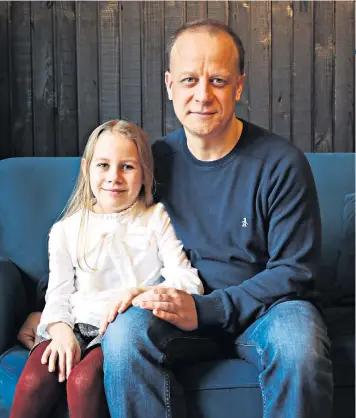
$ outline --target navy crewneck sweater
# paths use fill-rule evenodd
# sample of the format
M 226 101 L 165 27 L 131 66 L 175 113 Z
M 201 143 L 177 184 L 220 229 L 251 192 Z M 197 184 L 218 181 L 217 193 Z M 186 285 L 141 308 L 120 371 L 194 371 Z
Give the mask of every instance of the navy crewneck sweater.
M 188 149 L 183 128 L 154 143 L 153 150 L 155 160 L 156 198 L 164 203 L 177 233 L 192 263 L 198 270 L 205 287 L 205 295 L 194 295 L 200 329 L 211 327 L 223 329 L 233 334 L 240 333 L 277 303 L 289 300 L 302 299 L 316 301 L 318 296 L 314 289 L 316 270 L 319 262 L 321 243 L 321 228 L 319 206 L 313 177 L 305 155 L 288 141 L 244 120 L 241 138 L 229 154 L 218 160 L 208 162 L 197 160 Z

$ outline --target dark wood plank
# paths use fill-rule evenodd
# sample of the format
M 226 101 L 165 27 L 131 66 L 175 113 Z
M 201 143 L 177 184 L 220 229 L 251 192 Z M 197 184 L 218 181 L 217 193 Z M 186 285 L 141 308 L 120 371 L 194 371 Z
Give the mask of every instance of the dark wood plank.
M 291 136 L 291 59 L 293 14 L 291 2 L 274 1 L 272 4 L 272 96 L 272 131 L 290 140 Z
M 336 12 L 335 21 L 336 26 L 335 29 L 335 93 L 335 116 L 334 149 L 335 152 L 355 152 L 355 147 L 354 139 L 355 133 L 354 129 L 355 125 L 355 98 L 354 94 L 355 90 L 354 76 L 355 64 L 355 1 L 335 1 Z
M 185 3 L 182 1 L 164 1 L 164 34 L 165 44 L 166 44 L 170 36 L 184 23 L 186 14 L 185 9 Z M 167 94 L 165 94 L 164 109 L 164 134 L 167 134 L 181 127 L 181 125 L 174 112 L 173 106 L 171 101 L 169 101 Z M 165 63 L 165 69 L 168 69 L 167 63 Z
M 163 64 L 163 29 L 162 25 L 163 21 L 163 2 L 142 2 L 142 10 L 144 18 L 143 22 L 142 43 L 142 123 L 144 129 L 149 135 L 150 141 L 153 142 L 161 137 L 163 133 L 162 112 L 163 106 L 162 101 L 164 92 L 163 89 L 163 76 L 162 72 Z
M 121 117 L 134 122 L 141 126 L 142 124 L 142 118 L 141 105 L 142 101 L 141 88 L 141 47 L 140 43 L 141 21 L 140 2 L 136 1 L 125 1 L 121 3 L 121 25 L 120 23 L 121 32 L 120 36 L 121 66 L 120 72 L 121 76 L 121 88 L 120 92 L 121 112 Z
M 204 19 L 207 19 L 208 7 L 208 2 L 206 1 L 195 1 L 187 0 L 185 5 L 186 9 L 186 20 L 187 22 Z
M 78 130 L 79 152 L 81 155 L 91 132 L 98 124 L 99 120 L 98 93 L 98 23 L 97 2 L 83 1 L 76 2 L 77 52 L 78 114 Z
M 334 28 L 334 2 L 326 1 L 314 2 L 314 26 L 315 24 L 314 37 L 315 41 L 314 48 L 314 140 L 314 146 L 313 150 L 316 152 L 333 152 L 333 127 L 334 105 L 334 88 L 333 83 L 334 49 L 335 51 L 333 34 Z
M 270 129 L 270 82 L 271 44 L 271 5 L 269 1 L 250 2 L 251 24 L 250 57 L 249 76 L 250 74 L 250 120 L 254 123 L 267 129 Z
M 293 4 L 293 18 L 294 22 L 293 43 L 292 93 L 292 142 L 304 152 L 311 152 L 312 148 L 312 112 L 313 80 L 312 74 L 313 64 L 313 3 L 309 2 L 295 1 Z
M 250 48 L 250 34 L 251 26 L 250 3 L 243 1 L 230 2 L 229 17 L 229 25 L 240 38 L 242 42 L 245 52 L 245 63 L 244 67 L 245 77 L 244 87 L 240 101 L 236 105 L 236 115 L 248 121 L 250 120 L 250 110 L 249 97 L 250 93 L 249 80 L 249 70 Z
M 0 2 L 0 40 L 1 38 L 0 47 L 0 124 L 1 128 L 0 143 L 0 159 L 7 158 L 12 156 L 11 134 L 10 125 L 10 95 L 11 83 L 9 63 L 9 47 L 10 43 L 8 25 L 8 16 L 10 4 L 7 2 Z
M 31 27 L 32 47 L 32 78 L 33 94 L 34 154 L 36 156 L 55 156 L 55 138 L 54 105 L 53 41 L 53 27 L 52 12 L 53 2 L 42 2 L 31 2 L 31 19 L 32 23 Z
M 32 103 L 32 76 L 31 53 L 31 36 L 30 21 L 31 17 L 30 6 L 30 2 L 10 2 L 10 13 L 11 19 L 10 28 L 11 44 L 10 51 L 12 88 L 11 95 L 12 111 L 11 122 L 11 135 L 13 143 L 13 152 L 14 156 L 33 156 L 33 136 Z
M 99 1 L 99 8 L 100 12 L 99 19 L 100 36 L 99 43 L 99 51 L 100 73 L 99 77 L 100 83 L 100 122 L 120 118 L 120 43 L 119 31 L 120 25 L 119 6 L 118 2 L 108 1 Z
M 220 21 L 226 23 L 228 23 L 228 0 L 223 1 L 219 0 L 209 0 L 208 3 L 208 18 L 211 19 Z
M 55 115 L 56 125 L 56 156 L 74 156 L 78 155 L 78 124 L 77 101 L 76 48 L 75 6 L 73 1 L 64 1 L 62 2 L 54 2 L 55 14 L 54 27 L 55 53 L 54 57 L 55 65 L 56 95 L 56 111 Z

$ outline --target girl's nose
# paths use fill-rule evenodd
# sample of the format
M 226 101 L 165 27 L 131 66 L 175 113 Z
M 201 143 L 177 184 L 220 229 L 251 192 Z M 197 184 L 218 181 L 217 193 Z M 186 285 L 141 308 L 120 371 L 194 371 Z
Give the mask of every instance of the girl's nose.
M 121 183 L 123 182 L 123 178 L 121 173 L 120 170 L 111 170 L 109 173 L 109 182 L 112 183 Z

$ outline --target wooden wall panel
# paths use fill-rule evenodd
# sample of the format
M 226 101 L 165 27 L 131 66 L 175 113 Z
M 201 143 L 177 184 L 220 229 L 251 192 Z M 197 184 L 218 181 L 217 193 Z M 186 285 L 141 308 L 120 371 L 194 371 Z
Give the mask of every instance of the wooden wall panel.
M 55 149 L 56 133 L 54 119 L 54 77 L 53 54 L 53 2 L 31 2 L 31 47 L 32 87 L 33 101 L 32 105 L 33 115 L 33 132 L 34 156 L 50 156 L 56 153 Z
M 231 1 L 226 0 L 198 1 L 107 1 L 84 1 L 31 2 L 27 1 L 0 2 L 0 124 L 3 132 L 0 138 L 0 158 L 16 156 L 80 155 L 92 129 L 100 122 L 115 118 L 124 118 L 140 125 L 148 132 L 151 141 L 180 127 L 165 90 L 164 75 L 167 66 L 164 51 L 167 40 L 181 24 L 187 21 L 210 18 L 226 22 L 241 37 L 245 51 L 245 82 L 241 101 L 235 105 L 238 116 L 283 135 L 305 152 L 354 152 L 355 116 L 354 82 L 355 60 L 355 2 L 350 0 L 332 1 Z
M 55 79 L 55 95 L 56 149 L 56 155 L 65 156 L 70 156 L 77 155 L 79 151 L 78 142 L 78 125 L 77 102 L 77 77 L 76 48 L 76 23 L 75 6 L 74 2 L 68 1 L 64 2 L 54 2 L 54 34 L 55 50 L 54 57 Z
M 250 50 L 249 82 L 250 98 L 250 120 L 255 123 L 267 129 L 271 129 L 271 99 L 270 101 L 271 90 L 271 2 L 257 1 L 249 3 L 251 11 L 251 20 L 252 24 L 250 41 L 251 45 Z
M 186 21 L 193 21 L 203 19 L 207 19 L 208 9 L 208 2 L 206 1 L 196 1 L 192 0 L 192 1 L 188 0 L 187 2 L 186 0 Z
M 86 143 L 91 132 L 97 125 L 99 121 L 99 102 L 98 85 L 99 81 L 98 66 L 98 4 L 95 2 L 86 1 L 75 3 L 76 9 L 76 19 L 77 57 L 76 55 L 77 69 L 78 121 L 78 139 L 79 153 L 82 154 Z
M 141 93 L 141 23 L 140 2 L 136 1 L 125 1 L 120 4 L 121 11 L 120 34 L 120 49 L 121 53 L 120 68 L 121 79 L 120 88 L 121 117 L 132 121 L 140 125 L 142 124 Z
M 30 2 L 13 2 L 10 6 L 10 20 L 9 31 L 11 39 L 10 52 L 11 84 L 11 135 L 13 152 L 13 156 L 30 156 L 34 155 L 34 148 L 33 113 L 32 109 L 33 95 L 32 51 L 31 48 L 31 29 L 30 25 L 31 19 L 31 6 Z
M 10 9 L 9 3 L 4 2 L 0 2 L 0 41 L 0 66 L 0 124 L 1 128 L 0 143 L 0 159 L 10 157 L 12 156 L 12 149 L 10 123 L 10 112 L 11 104 L 10 100 L 11 82 L 11 78 L 9 58 L 9 47 L 11 43 L 8 25 Z
M 162 72 L 164 55 L 163 54 L 163 40 L 161 23 L 164 10 L 164 2 L 148 2 L 143 4 L 142 8 L 143 12 L 142 61 L 142 92 L 143 128 L 148 134 L 151 142 L 162 137 L 163 125 L 162 111 L 163 107 L 162 102 L 164 98 L 163 93 Z
M 291 2 L 279 1 L 274 1 L 272 5 L 271 38 L 272 42 L 271 67 L 271 78 L 272 88 L 271 86 L 272 122 L 271 127 L 274 132 L 290 140 L 291 138 L 291 67 L 292 45 L 292 27 L 293 11 Z
M 292 137 L 293 143 L 305 152 L 310 152 L 312 149 L 312 144 L 313 94 L 313 22 L 313 3 L 309 2 L 295 2 L 293 5 L 293 44 L 292 48 L 293 54 L 293 62 L 291 71 L 292 91 L 292 98 L 291 102 L 292 110 Z
M 332 152 L 333 148 L 333 129 L 334 99 L 334 53 L 335 49 L 334 28 L 334 8 L 335 4 L 331 2 L 316 2 L 314 6 L 314 102 L 313 106 L 314 112 L 314 133 L 313 150 L 316 152 Z
M 221 21 L 225 23 L 228 23 L 228 1 L 226 0 L 211 0 L 207 2 L 208 8 L 207 12 L 208 18 L 209 19 L 211 19 Z
M 354 31 L 355 25 L 355 1 L 342 2 L 338 0 L 335 4 L 335 114 L 334 118 L 335 122 L 334 135 L 334 151 L 339 152 L 353 152 L 353 144 L 349 138 L 354 138 L 355 132 L 355 85 L 354 81 L 355 69 L 354 65 L 355 49 L 355 35 Z M 344 23 L 351 22 L 348 24 Z
M 245 1 L 230 2 L 229 17 L 229 25 L 240 37 L 243 45 L 245 54 L 244 61 L 244 69 L 245 75 L 244 86 L 240 100 L 236 105 L 236 115 L 248 121 L 250 120 L 250 92 L 249 79 L 250 43 L 251 23 L 250 4 Z
M 182 1 L 164 1 L 164 42 L 165 46 L 172 34 L 184 23 L 185 19 L 186 12 L 185 8 L 186 4 Z M 167 94 L 165 94 L 163 99 L 164 103 L 164 116 L 165 120 L 164 127 L 164 135 L 182 127 L 175 115 L 172 103 L 168 98 Z M 168 64 L 166 61 L 164 69 L 167 70 L 168 68 Z
M 120 38 L 119 32 L 120 26 L 120 12 L 119 3 L 112 1 L 100 1 L 99 4 L 99 91 L 99 100 L 100 122 L 116 119 L 120 118 Z

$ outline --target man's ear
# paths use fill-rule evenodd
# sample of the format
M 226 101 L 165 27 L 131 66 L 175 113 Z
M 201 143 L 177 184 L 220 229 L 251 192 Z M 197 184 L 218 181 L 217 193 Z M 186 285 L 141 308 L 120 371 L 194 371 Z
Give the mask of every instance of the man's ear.
M 235 98 L 236 102 L 238 102 L 240 100 L 242 92 L 245 79 L 246 75 L 244 74 L 239 76 L 238 85 L 237 83 Z
M 87 162 L 83 157 L 81 160 L 80 169 L 82 174 L 84 178 L 86 177 L 87 163 Z
M 166 71 L 165 74 L 165 83 L 169 100 L 172 100 L 172 76 L 170 72 L 168 71 Z

